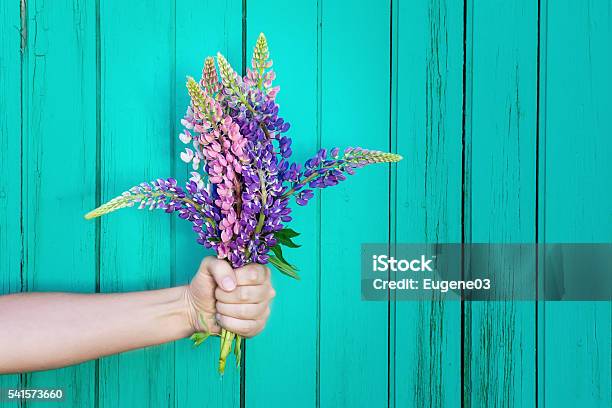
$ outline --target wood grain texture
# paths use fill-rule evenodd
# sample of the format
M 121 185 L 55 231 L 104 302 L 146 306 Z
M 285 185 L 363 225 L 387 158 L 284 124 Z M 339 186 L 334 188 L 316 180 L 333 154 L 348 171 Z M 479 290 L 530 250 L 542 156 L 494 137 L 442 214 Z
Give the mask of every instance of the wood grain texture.
M 226 56 L 237 72 L 241 72 L 242 46 L 242 7 L 239 1 L 227 0 L 223 1 L 177 0 L 176 5 L 176 23 L 175 117 L 172 123 L 176 127 L 171 137 L 176 150 L 172 155 L 177 180 L 187 180 L 192 169 L 178 158 L 178 153 L 186 147 L 177 137 L 181 130 L 180 120 L 183 116 L 189 103 L 189 97 L 185 87 L 186 76 L 200 77 L 205 57 L 220 51 Z M 195 350 L 191 341 L 187 339 L 176 342 L 175 359 L 175 406 L 180 407 L 198 406 L 231 407 L 240 407 L 240 371 L 236 368 L 233 354 L 229 357 L 225 374 L 221 377 L 217 371 L 220 343 L 217 338 L 211 338 Z M 177 284 L 185 284 L 192 278 L 202 258 L 212 253 L 196 243 L 194 234 L 189 223 L 177 218 L 175 222 L 176 235 L 174 265 Z M 194 30 L 198 25 L 202 28 Z
M 22 285 L 21 273 L 22 259 L 22 243 L 21 178 L 21 26 L 20 9 L 16 2 L 1 2 L 0 7 L 0 83 L 0 181 L 0 240 L 0 294 L 20 292 Z M 19 375 L 0 375 L 0 388 L 18 387 L 20 383 Z M 6 407 L 17 407 L 18 403 L 12 404 L 6 403 Z M 3 320 L 0 319 L 0 328 Z
M 176 157 L 183 146 L 177 137 L 188 100 L 184 85 L 186 75 L 199 76 L 205 56 L 221 51 L 239 72 L 245 47 L 248 62 L 257 33 L 266 32 L 275 64 L 282 116 L 292 123 L 294 157 L 301 163 L 320 147 L 360 146 L 400 152 L 406 159 L 390 172 L 383 164 L 364 169 L 339 186 L 321 192 L 307 208 L 296 207 L 292 227 L 299 231 L 302 248 L 285 253 L 302 271 L 299 283 L 272 271 L 278 294 L 266 332 L 247 343 L 245 378 L 230 362 L 223 378 L 216 373 L 219 340 L 211 339 L 195 351 L 187 340 L 101 359 L 69 368 L 19 376 L 0 376 L 0 387 L 64 387 L 69 407 L 151 406 L 444 407 L 522 406 L 559 407 L 607 407 L 611 406 L 612 308 L 610 302 L 541 303 L 536 317 L 534 302 L 465 303 L 463 340 L 461 304 L 449 302 L 363 302 L 360 297 L 360 244 L 422 242 L 486 242 L 555 242 L 612 242 L 612 138 L 612 4 L 609 0 L 581 2 L 540 0 L 540 18 L 537 2 L 406 0 L 373 2 L 347 0 L 295 2 L 251 0 L 135 0 L 27 0 L 22 21 L 19 0 L 7 0 L 0 3 L 0 225 L 0 294 L 25 290 L 94 292 L 98 266 L 100 290 L 106 292 L 154 289 L 189 282 L 206 251 L 198 245 L 188 224 L 160 212 L 121 211 L 101 219 L 99 265 L 96 253 L 96 224 L 80 217 L 95 205 L 96 181 L 99 177 L 103 202 L 142 181 L 169 175 L 185 181 L 190 169 Z M 101 151 L 97 151 L 96 127 L 101 130 Z M 512 269 L 516 262 L 500 263 Z
M 27 2 L 27 45 L 24 53 L 23 72 L 22 195 L 24 242 L 23 289 L 30 291 L 49 291 L 53 290 L 91 292 L 95 291 L 95 226 L 81 218 L 83 214 L 94 205 L 95 179 L 95 63 L 95 1 L 72 2 L 68 1 L 50 3 L 40 0 Z M 60 386 L 65 388 L 66 404 L 73 406 L 93 405 L 95 384 L 94 361 L 59 370 L 24 375 L 22 386 L 33 388 Z
M 2 273 L 2 279 L 0 283 L 0 294 L 19 292 L 21 288 L 21 271 L 22 253 L 21 230 L 21 188 L 20 184 L 21 176 L 21 54 L 20 9 L 14 4 L 3 3 L 0 7 L 0 46 L 2 50 L 0 57 L 0 128 L 0 177 L 3 181 L 0 185 L 0 254 L 0 269 Z
M 143 1 L 105 1 L 100 3 L 101 62 L 101 168 L 102 200 L 107 201 L 135 184 L 172 174 L 172 166 L 174 107 L 174 9 L 161 0 L 155 2 Z M 126 210 L 104 217 L 101 222 L 100 288 L 101 292 L 119 292 L 170 287 L 173 265 L 171 254 L 173 242 L 170 217 L 162 211 L 151 212 L 147 211 Z M 99 373 L 99 407 L 169 406 L 174 401 L 174 343 L 101 358 Z
M 284 251 L 287 259 L 299 267 L 301 280 L 296 281 L 281 274 L 272 266 L 272 277 L 277 293 L 269 323 L 262 334 L 249 341 L 246 362 L 246 407 L 315 407 L 317 402 L 318 388 L 317 344 L 318 326 L 319 235 L 320 217 L 318 198 L 314 198 L 305 208 L 292 203 L 293 219 L 290 226 L 302 234 L 295 240 L 303 246 L 298 249 L 288 249 Z M 317 7 L 316 1 L 296 2 L 249 0 L 248 4 L 247 45 L 247 65 L 250 66 L 250 57 L 258 34 L 263 31 L 267 37 L 277 77 L 276 82 L 282 88 L 277 98 L 280 108 L 280 115 L 292 124 L 288 134 L 293 138 L 292 148 L 295 162 L 302 163 L 316 153 L 318 146 L 318 103 L 319 93 Z M 283 24 L 269 24 L 270 20 Z
M 388 242 L 389 202 L 389 166 L 378 165 L 360 170 L 357 175 L 331 189 L 322 191 L 321 234 L 320 404 L 325 407 L 346 406 L 368 406 L 383 407 L 388 405 L 388 303 L 362 302 L 360 288 L 360 244 L 366 242 Z M 387 150 L 389 146 L 389 40 L 390 2 L 380 2 L 373 8 L 369 2 L 340 0 L 322 3 L 322 49 L 321 82 L 322 90 L 321 143 L 323 147 L 363 146 L 372 149 Z
M 610 99 L 612 92 L 612 4 L 608 1 L 580 2 L 561 1 L 548 3 L 544 10 L 542 19 L 547 27 L 543 52 L 546 62 L 541 71 L 542 95 L 540 121 L 543 129 L 540 148 L 545 154 L 542 164 L 544 171 L 543 189 L 544 203 L 542 225 L 543 241 L 548 242 L 612 242 L 612 184 L 609 179 L 612 172 L 612 106 Z M 545 407 L 608 407 L 612 405 L 611 352 L 612 302 L 547 302 L 544 307 L 540 329 L 544 350 L 539 387 Z
M 396 54 L 393 67 L 393 85 L 396 93 L 392 99 L 393 137 L 396 148 L 405 158 L 397 167 L 397 195 L 391 224 L 395 226 L 394 241 L 400 243 L 445 243 L 461 241 L 462 148 L 463 42 L 463 5 L 434 1 L 427 3 L 400 1 L 393 12 L 394 32 L 392 52 Z M 461 402 L 461 311 L 459 302 L 444 302 L 433 299 L 429 302 L 397 302 L 395 313 L 395 361 L 393 407 L 459 407 Z
M 471 8 L 472 37 L 471 48 L 471 104 L 467 109 L 471 116 L 470 153 L 470 211 L 469 225 L 471 242 L 512 243 L 527 243 L 535 241 L 536 192 L 535 187 L 536 164 L 537 38 L 537 4 L 530 2 L 485 2 L 475 1 Z M 513 406 L 530 407 L 535 405 L 535 306 L 533 302 L 511 301 L 466 303 L 465 308 L 464 406 Z M 501 259 L 491 267 L 512 271 L 509 275 L 514 276 L 521 271 L 518 259 Z M 496 285 L 511 287 L 512 281 L 495 281 Z

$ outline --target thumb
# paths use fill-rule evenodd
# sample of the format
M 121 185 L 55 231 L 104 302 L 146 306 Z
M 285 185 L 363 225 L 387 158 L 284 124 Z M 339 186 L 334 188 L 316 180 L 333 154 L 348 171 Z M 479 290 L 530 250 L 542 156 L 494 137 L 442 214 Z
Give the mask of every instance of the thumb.
M 224 291 L 231 292 L 236 288 L 236 283 L 237 281 L 235 273 L 233 269 L 227 261 L 218 259 L 214 257 L 207 257 L 204 262 L 204 265 L 207 271 L 213 278 L 219 287 L 220 286 Z

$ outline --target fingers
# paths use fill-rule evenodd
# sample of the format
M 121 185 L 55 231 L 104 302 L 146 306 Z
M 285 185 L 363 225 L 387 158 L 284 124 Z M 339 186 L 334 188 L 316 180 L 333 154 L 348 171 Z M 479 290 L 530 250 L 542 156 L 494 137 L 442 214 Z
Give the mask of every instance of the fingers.
M 218 302 L 234 304 L 253 304 L 268 301 L 275 296 L 275 290 L 268 284 L 262 284 L 264 285 L 248 286 L 238 286 L 234 291 L 230 292 L 225 291 L 220 288 L 215 289 L 215 296 Z
M 217 312 L 222 315 L 245 320 L 256 320 L 261 318 L 268 312 L 269 304 L 268 302 L 264 302 L 253 304 L 234 304 L 217 302 L 216 307 Z
M 262 317 L 255 320 L 247 320 L 219 314 L 217 317 L 220 325 L 226 329 L 239 335 L 245 337 L 251 337 L 256 335 L 263 330 L 270 312 L 269 308 L 267 308 Z
M 211 275 L 217 285 L 214 297 L 216 301 L 216 319 L 218 324 L 228 330 L 245 337 L 250 337 L 256 335 L 264 328 L 270 313 L 270 301 L 275 296 L 275 292 L 270 282 L 270 271 L 268 267 L 258 264 L 251 264 L 233 270 L 228 262 L 211 257 L 204 259 L 200 268 L 202 272 Z
M 228 292 L 233 291 L 237 285 L 237 280 L 235 272 L 227 261 L 222 260 L 212 257 L 206 257 L 202 262 L 200 270 L 204 269 L 204 271 L 209 273 L 213 278 L 219 287 Z
M 270 272 L 269 268 L 264 265 L 258 264 L 250 264 L 234 270 L 236 274 L 237 280 L 237 285 L 240 286 L 257 285 L 264 284 L 269 278 Z

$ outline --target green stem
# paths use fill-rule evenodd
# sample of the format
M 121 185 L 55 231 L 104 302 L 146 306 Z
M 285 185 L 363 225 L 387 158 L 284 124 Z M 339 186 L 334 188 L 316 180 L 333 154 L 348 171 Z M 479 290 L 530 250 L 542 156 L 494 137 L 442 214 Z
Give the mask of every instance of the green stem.
M 259 215 L 258 223 L 255 229 L 255 234 L 260 233 L 262 229 L 264 224 L 265 218 L 264 210 L 267 203 L 267 191 L 265 187 L 265 180 L 264 176 L 263 171 L 259 170 L 258 173 L 260 180 L 261 195 L 262 203 L 262 207 L 261 211 Z
M 300 184 L 303 184 L 304 186 L 318 176 L 320 174 L 317 172 L 315 172 L 300 182 Z M 284 199 L 291 196 L 292 194 L 296 192 L 296 188 L 292 188 L 289 190 L 279 198 Z M 332 170 L 337 167 L 340 167 L 337 165 L 331 165 L 333 166 L 323 167 L 323 169 L 328 170 L 326 171 Z
M 296 192 L 296 188 L 292 188 L 289 190 L 280 197 L 282 199 L 284 199 L 291 196 L 292 194 Z M 317 173 L 314 173 L 308 177 L 301 182 L 305 185 L 309 182 L 316 177 Z
M 226 360 L 229 353 L 231 349 L 231 346 L 236 335 L 228 330 L 222 329 L 221 338 L 221 348 L 219 362 L 219 373 L 223 374 L 225 370 Z
M 235 338 L 236 342 L 234 351 L 237 359 L 237 364 L 239 367 L 241 355 L 241 345 L 242 337 L 235 334 L 224 329 L 221 330 L 221 349 L 219 361 L 219 369 L 220 373 L 223 373 L 225 369 L 227 357 L 231 348 L 231 345 Z M 262 209 L 259 215 L 258 223 L 255 229 L 255 234 L 260 233 L 265 222 L 265 216 L 264 211 L 267 200 L 267 191 L 265 187 L 265 182 L 264 173 L 260 170 L 258 173 L 260 180 L 260 184 L 262 200 Z M 251 256 L 248 247 L 245 253 L 247 259 Z
M 254 233 L 256 234 L 260 233 L 263 228 L 265 221 L 265 216 L 264 212 L 265 206 L 267 202 L 267 191 L 265 188 L 264 173 L 259 169 L 258 173 L 260 180 L 260 184 L 262 200 L 262 209 L 259 215 L 258 219 L 258 223 L 256 226 Z M 247 261 L 250 256 L 250 251 L 248 247 L 245 253 Z
M 163 196 L 190 204 L 194 206 L 198 212 L 202 213 L 202 207 L 187 197 L 179 198 L 168 192 L 164 191 L 152 191 L 147 195 L 141 193 L 128 196 L 128 197 L 119 196 L 100 206 L 86 214 L 84 219 L 93 219 L 127 206 L 128 203 L 134 203 L 150 198 L 154 198 Z M 207 217 L 203 218 L 215 228 L 216 224 L 214 220 Z
M 256 116 L 257 112 L 248 102 L 245 95 L 241 93 L 239 88 L 234 84 L 233 83 L 232 89 L 239 97 L 240 101 L 254 114 L 255 114 Z M 260 121 L 260 127 L 263 131 L 266 137 L 266 138 L 270 139 L 270 135 L 268 130 Z
M 317 172 L 315 172 L 300 182 L 300 184 L 303 184 L 304 186 L 318 176 L 320 174 Z M 344 171 L 343 164 L 336 164 L 338 163 L 325 167 L 321 167 L 327 171 L 332 170 L 336 168 Z M 292 188 L 279 197 L 282 199 L 289 197 L 296 192 L 296 188 Z M 343 158 L 344 164 L 351 163 L 351 159 Z
M 267 139 L 270 139 L 270 135 L 268 130 L 262 122 L 260 122 L 260 127 L 263 131 Z
M 177 200 L 185 202 L 194 206 L 198 212 L 202 213 L 202 207 L 198 204 L 196 203 L 192 200 L 186 197 L 182 198 L 180 198 Z M 209 222 L 213 227 L 214 228 L 216 228 L 216 224 L 214 220 L 210 218 L 206 217 L 204 217 L 205 221 Z M 172 198 L 174 197 L 170 194 L 165 192 L 162 193 L 168 197 Z

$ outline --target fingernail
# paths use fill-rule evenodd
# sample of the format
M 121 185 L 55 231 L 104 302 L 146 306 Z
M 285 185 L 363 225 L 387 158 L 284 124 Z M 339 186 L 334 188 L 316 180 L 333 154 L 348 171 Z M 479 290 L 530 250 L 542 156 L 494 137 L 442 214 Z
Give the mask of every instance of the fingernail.
M 236 285 L 232 278 L 228 276 L 229 277 L 225 277 L 222 281 L 222 288 L 227 291 L 232 291 L 236 286 Z
M 217 322 L 219 322 L 221 318 L 221 315 L 218 313 L 216 313 L 215 318 Z

